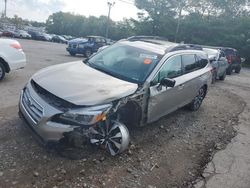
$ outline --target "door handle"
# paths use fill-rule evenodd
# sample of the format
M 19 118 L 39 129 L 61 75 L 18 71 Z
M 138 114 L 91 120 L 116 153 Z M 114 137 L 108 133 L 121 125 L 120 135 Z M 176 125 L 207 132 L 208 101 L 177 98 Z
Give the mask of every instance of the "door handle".
M 178 90 L 182 90 L 184 88 L 184 84 L 182 84 L 178 86 Z

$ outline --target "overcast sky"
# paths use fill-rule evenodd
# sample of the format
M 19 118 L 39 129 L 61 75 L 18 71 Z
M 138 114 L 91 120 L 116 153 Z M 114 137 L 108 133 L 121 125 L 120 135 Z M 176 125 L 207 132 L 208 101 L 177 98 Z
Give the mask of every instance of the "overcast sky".
M 7 5 L 7 17 L 13 17 L 15 13 L 20 17 L 31 20 L 40 21 L 46 21 L 49 15 L 55 12 L 62 11 L 66 12 L 70 12 L 87 16 L 91 15 L 98 16 L 103 15 L 107 15 L 108 11 L 108 7 L 107 4 L 108 0 L 7 0 L 8 4 Z M 125 17 L 128 18 L 132 17 L 137 19 L 137 8 L 132 4 L 133 0 L 110 0 L 110 2 L 115 2 L 115 4 L 111 11 L 111 19 L 117 21 L 121 20 Z M 0 0 L 1 13 L 4 9 L 4 0 Z

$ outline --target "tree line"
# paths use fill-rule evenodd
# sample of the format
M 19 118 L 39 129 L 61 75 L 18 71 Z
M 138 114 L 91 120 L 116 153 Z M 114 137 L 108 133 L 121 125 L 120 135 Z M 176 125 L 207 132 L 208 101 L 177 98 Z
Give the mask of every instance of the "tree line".
M 139 10 L 138 15 L 138 19 L 124 19 L 123 21 L 115 22 L 110 20 L 109 38 L 117 40 L 135 35 L 155 35 L 164 37 L 171 41 L 216 46 L 223 46 L 232 47 L 238 49 L 241 56 L 246 58 L 250 64 L 250 9 L 248 0 L 162 0 L 134 0 L 136 6 Z M 77 37 L 83 37 L 89 35 L 98 35 L 105 36 L 106 27 L 108 22 L 107 16 L 103 16 L 97 17 L 93 16 L 87 17 L 70 13 L 58 12 L 49 16 L 45 24 L 46 30 L 50 33 L 67 35 L 71 35 Z

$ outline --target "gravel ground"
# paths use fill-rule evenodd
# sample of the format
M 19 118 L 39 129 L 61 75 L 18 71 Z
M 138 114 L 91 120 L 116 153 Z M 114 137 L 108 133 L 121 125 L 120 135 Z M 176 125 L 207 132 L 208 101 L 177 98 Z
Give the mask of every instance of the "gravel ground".
M 17 114 L 18 110 L 17 105 L 20 91 L 33 73 L 46 66 L 74 60 L 82 59 L 82 57 L 74 57 L 68 56 L 65 50 L 65 45 L 53 44 L 51 43 L 20 40 L 27 55 L 28 64 L 26 68 L 8 75 L 4 81 L 0 83 L 0 93 L 1 93 L 0 104 L 0 187 L 109 187 L 146 187 L 150 188 L 157 187 L 193 187 L 196 181 L 201 175 L 206 165 L 211 159 L 215 152 L 224 148 L 236 134 L 236 132 L 233 127 L 238 123 L 238 116 L 244 109 L 245 105 L 245 101 L 237 95 L 230 92 L 230 85 L 225 89 L 220 85 L 227 84 L 221 82 L 212 86 L 200 110 L 196 112 L 191 112 L 185 109 L 181 109 L 169 115 L 154 123 L 142 128 L 137 128 L 131 132 L 132 142 L 129 150 L 120 156 L 112 157 L 103 151 L 94 148 L 65 150 L 58 153 L 54 150 L 49 150 L 39 145 L 30 132 L 19 118 Z

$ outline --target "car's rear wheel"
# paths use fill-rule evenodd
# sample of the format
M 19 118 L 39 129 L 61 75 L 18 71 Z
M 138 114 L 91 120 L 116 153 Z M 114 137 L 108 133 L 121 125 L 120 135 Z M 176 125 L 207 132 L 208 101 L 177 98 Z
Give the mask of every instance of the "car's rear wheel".
M 233 67 L 229 66 L 226 71 L 227 75 L 231 75 L 232 73 L 232 68 Z
M 212 84 L 214 84 L 216 80 L 217 76 L 217 73 L 214 69 L 212 76 Z
M 226 71 L 225 71 L 222 76 L 219 77 L 219 79 L 223 81 L 224 79 L 225 81 L 226 75 Z
M 2 80 L 5 76 L 5 69 L 4 65 L 0 62 L 0 80 Z
M 77 53 L 70 52 L 71 57 L 72 56 L 75 56 L 76 54 Z
M 197 111 L 200 107 L 206 95 L 206 91 L 205 87 L 201 87 L 203 88 L 200 88 L 197 95 L 193 100 L 188 106 L 190 110 L 195 111 Z
M 235 72 L 236 73 L 240 73 L 241 69 L 241 66 L 240 65 L 236 67 Z
M 92 50 L 88 48 L 88 49 L 85 50 L 84 54 L 86 58 L 89 58 L 92 54 Z
M 114 156 L 122 152 L 128 148 L 129 143 L 130 139 L 129 136 L 129 132 L 126 126 L 123 124 L 117 121 L 104 121 L 95 126 L 90 128 L 90 143 L 101 147 L 102 148 L 106 149 L 112 156 Z

